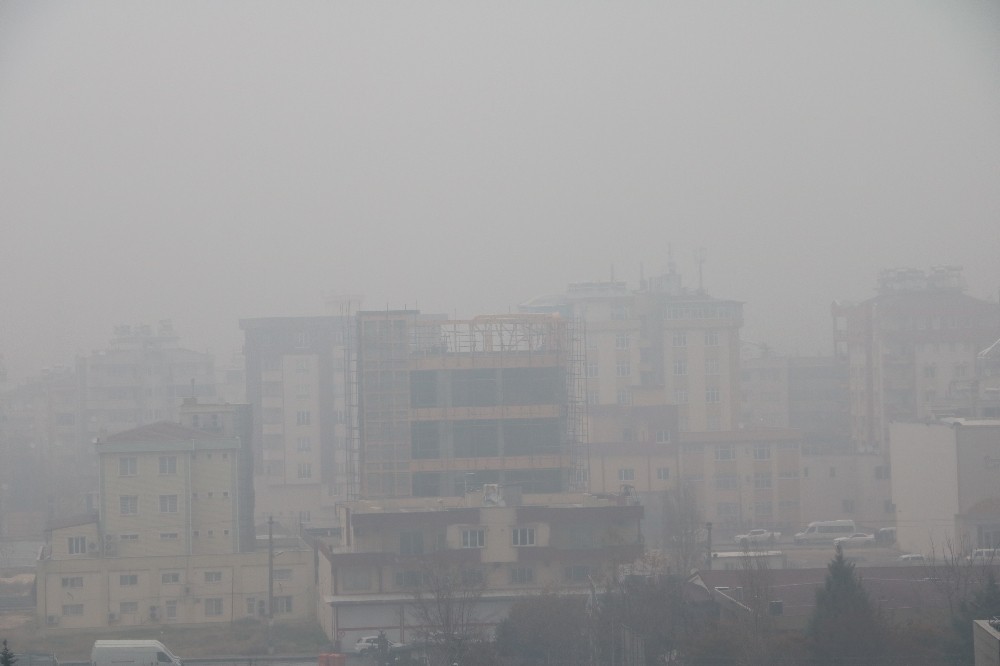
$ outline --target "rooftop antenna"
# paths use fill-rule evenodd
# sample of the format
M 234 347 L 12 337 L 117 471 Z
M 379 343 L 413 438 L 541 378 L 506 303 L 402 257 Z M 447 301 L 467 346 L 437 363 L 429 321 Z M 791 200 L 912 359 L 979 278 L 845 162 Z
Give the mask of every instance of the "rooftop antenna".
M 706 250 L 703 246 L 695 250 L 695 259 L 698 264 L 698 289 L 699 293 L 704 293 L 703 284 L 703 268 L 706 258 Z

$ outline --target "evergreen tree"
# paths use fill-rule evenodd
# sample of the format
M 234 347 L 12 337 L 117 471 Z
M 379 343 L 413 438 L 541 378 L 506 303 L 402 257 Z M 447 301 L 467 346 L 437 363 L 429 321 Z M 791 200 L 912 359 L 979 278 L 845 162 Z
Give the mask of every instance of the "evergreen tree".
M 8 647 L 7 640 L 3 640 L 3 644 L 2 651 L 0 651 L 0 666 L 13 666 L 17 660 L 12 651 Z
M 959 610 L 953 621 L 953 628 L 955 636 L 953 643 L 954 664 L 972 664 L 974 660 L 973 635 L 973 621 L 978 620 L 986 620 L 1000 616 L 1000 588 L 993 571 L 989 571 L 983 587 L 976 592 L 970 600 L 963 601 L 959 606 Z
M 871 602 L 853 565 L 844 558 L 842 549 L 838 545 L 835 556 L 828 566 L 828 571 L 823 588 L 817 589 L 815 610 L 809 625 L 809 635 L 817 664 L 833 666 L 862 666 L 879 663 L 887 632 L 882 618 Z

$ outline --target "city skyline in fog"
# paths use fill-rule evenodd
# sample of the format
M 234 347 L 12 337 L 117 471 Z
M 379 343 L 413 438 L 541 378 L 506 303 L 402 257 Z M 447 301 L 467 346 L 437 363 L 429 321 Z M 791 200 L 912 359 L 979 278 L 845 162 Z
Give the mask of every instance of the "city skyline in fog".
M 880 269 L 962 265 L 970 296 L 997 301 L 1000 284 L 1000 72 L 1000 8 L 993 4 L 830 6 L 777 1 L 751 6 L 674 2 L 655 5 L 517 4 L 501 6 L 241 3 L 124 5 L 9 2 L 0 6 L 0 209 L 5 231 L 0 258 L 5 324 L 0 330 L 0 351 L 13 377 L 25 376 L 107 345 L 115 325 L 172 321 L 184 347 L 212 351 L 221 364 L 242 345 L 239 318 L 324 314 L 327 294 L 359 294 L 368 309 L 409 307 L 461 317 L 516 310 L 519 303 L 577 282 L 615 278 L 637 288 L 641 265 L 647 277 L 667 270 L 668 248 L 688 287 L 698 286 L 697 250 L 705 247 L 704 287 L 713 297 L 746 301 L 743 337 L 787 353 L 830 353 L 830 302 L 871 297 Z

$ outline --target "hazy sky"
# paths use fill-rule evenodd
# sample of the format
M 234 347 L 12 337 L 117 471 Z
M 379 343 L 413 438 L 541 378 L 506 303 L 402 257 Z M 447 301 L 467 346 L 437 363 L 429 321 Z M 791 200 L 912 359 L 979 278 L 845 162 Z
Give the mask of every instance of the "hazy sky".
M 366 308 L 413 306 L 465 316 L 506 311 L 535 295 L 560 291 L 570 282 L 617 277 L 635 283 L 641 262 L 650 275 L 666 266 L 668 243 L 689 284 L 696 284 L 695 249 L 706 247 L 705 286 L 713 295 L 747 301 L 744 336 L 795 353 L 829 352 L 829 303 L 869 297 L 881 267 L 962 264 L 971 295 L 996 299 L 1000 285 L 1000 2 L 779 2 L 328 2 L 58 2 L 6 0 L 0 4 L 0 350 L 13 374 L 23 375 L 106 344 L 114 325 L 171 319 L 188 347 L 214 350 L 223 362 L 241 342 L 238 317 L 323 313 L 327 292 L 364 294 Z

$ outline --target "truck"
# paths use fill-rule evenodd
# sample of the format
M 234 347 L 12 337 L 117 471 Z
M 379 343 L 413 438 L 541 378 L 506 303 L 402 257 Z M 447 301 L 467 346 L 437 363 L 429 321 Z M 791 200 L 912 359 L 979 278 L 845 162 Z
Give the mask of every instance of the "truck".
M 748 533 L 736 535 L 734 542 L 744 548 L 764 544 L 773 545 L 781 538 L 781 533 L 764 529 L 752 529 Z
M 183 666 L 182 660 L 170 652 L 159 640 L 97 640 L 94 644 L 91 655 L 91 666 Z

